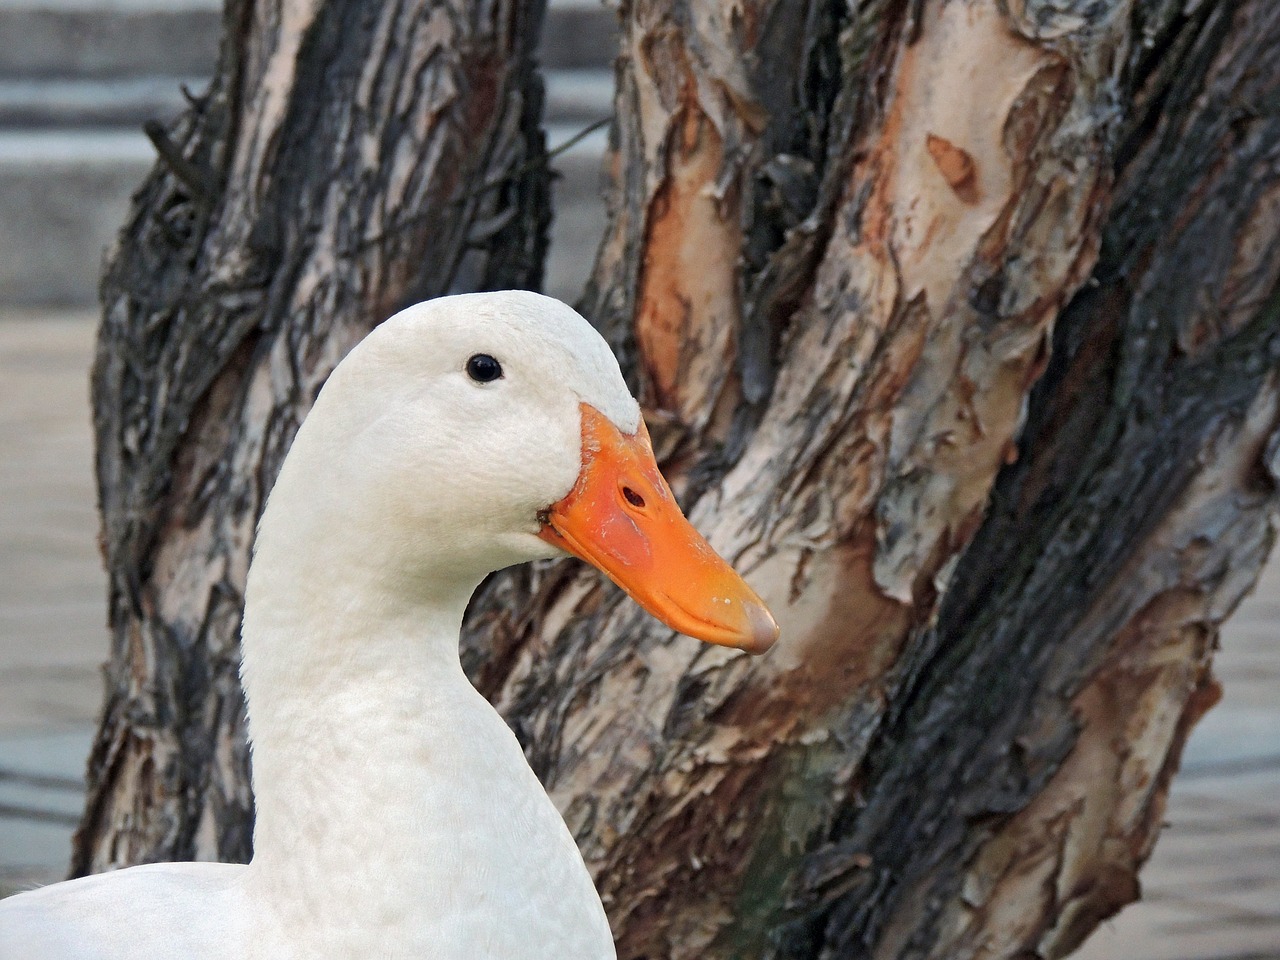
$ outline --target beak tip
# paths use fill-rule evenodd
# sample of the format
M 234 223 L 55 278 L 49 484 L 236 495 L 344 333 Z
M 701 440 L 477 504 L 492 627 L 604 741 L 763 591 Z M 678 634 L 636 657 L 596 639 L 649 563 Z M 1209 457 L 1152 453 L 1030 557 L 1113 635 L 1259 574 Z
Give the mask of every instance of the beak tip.
M 748 624 L 748 631 L 741 649 L 753 655 L 760 655 L 770 649 L 780 636 L 780 628 L 767 608 L 761 603 L 749 603 L 744 605 Z

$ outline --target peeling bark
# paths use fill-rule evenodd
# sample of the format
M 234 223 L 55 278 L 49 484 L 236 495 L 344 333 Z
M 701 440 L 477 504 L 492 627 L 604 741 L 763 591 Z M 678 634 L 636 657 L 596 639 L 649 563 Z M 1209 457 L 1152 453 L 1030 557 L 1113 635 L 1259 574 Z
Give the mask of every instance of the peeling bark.
M 1253 581 L 1273 535 L 1276 489 L 1257 459 L 1275 433 L 1272 290 L 1280 264 L 1273 232 L 1278 129 L 1256 116 L 1244 149 L 1223 104 L 1270 102 L 1271 62 L 1280 34 L 1267 7 L 999 4 L 970 2 L 869 5 L 860 15 L 792 5 L 626 7 L 614 146 L 612 218 L 584 304 L 628 362 L 654 435 L 695 521 L 770 601 L 784 629 L 779 648 L 761 661 L 698 647 L 641 618 L 591 573 L 562 563 L 494 578 L 473 606 L 467 664 L 515 727 L 582 845 L 607 904 L 622 957 L 1059 957 L 1136 891 L 1136 870 L 1154 843 L 1162 800 L 1187 731 L 1215 697 L 1208 666 L 1218 625 Z M 1252 332 L 1253 363 L 1208 322 L 1212 302 Z M 771 73 L 749 71 L 771 23 L 813 31 L 772 48 Z M 1195 373 L 1168 352 L 1214 349 L 1225 351 Z M 1142 422 L 1108 448 L 1098 420 Z M 1118 390 L 1117 362 L 1140 348 Z M 1055 431 L 1075 418 L 1072 446 Z
M 1221 624 L 1252 586 L 1275 537 L 1277 498 L 1274 453 L 1280 428 L 1280 221 L 1271 213 L 1280 181 L 1280 117 L 1254 114 L 1251 104 L 1274 101 L 1279 85 L 1280 13 L 1265 6 L 1209 8 L 1176 26 L 1183 69 L 1135 90 L 1137 108 L 1162 100 L 1160 123 L 1130 122 L 1120 149 L 1115 201 L 1094 278 L 1058 320 L 1053 363 L 1033 395 L 1018 462 L 999 478 L 987 521 L 963 560 L 935 628 L 901 665 L 906 680 L 862 791 L 870 799 L 843 840 L 882 864 L 880 895 L 864 898 L 858 918 L 826 922 L 885 929 L 876 956 L 1064 956 L 1102 919 L 1137 896 L 1136 872 L 1158 837 L 1168 786 L 1190 727 L 1218 698 L 1209 665 Z M 895 904 L 905 882 L 915 896 L 946 904 L 933 924 L 921 925 L 919 909 L 903 900 L 879 921 L 869 911 Z M 928 855 L 902 855 L 901 841 L 931 824 Z
M 301 0 L 254 4 L 229 0 L 218 77 L 171 129 L 150 131 L 163 156 L 139 192 L 102 281 L 103 318 L 92 382 L 103 542 L 109 577 L 112 648 L 104 716 L 89 765 L 89 798 L 74 852 L 73 875 L 156 859 L 249 858 L 252 816 L 237 645 L 244 583 L 256 519 L 295 430 L 333 365 L 377 322 L 403 304 L 449 292 L 538 284 L 549 213 L 539 85 L 530 60 L 543 5 L 536 3 L 377 3 Z

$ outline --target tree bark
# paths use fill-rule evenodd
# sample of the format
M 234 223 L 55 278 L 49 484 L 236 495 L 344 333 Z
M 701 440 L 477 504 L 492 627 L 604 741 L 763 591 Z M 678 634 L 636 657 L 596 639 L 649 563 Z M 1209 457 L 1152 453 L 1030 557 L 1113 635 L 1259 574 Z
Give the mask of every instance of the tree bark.
M 607 230 L 582 307 L 612 342 L 641 401 L 658 453 L 692 519 L 770 602 L 784 630 L 778 649 L 759 661 L 672 635 L 576 561 L 547 563 L 492 576 L 472 604 L 462 646 L 468 672 L 511 723 L 579 841 L 605 901 L 622 958 L 1060 957 L 1137 892 L 1136 871 L 1155 843 L 1167 788 L 1189 729 L 1217 695 L 1209 665 L 1219 626 L 1253 582 L 1275 534 L 1280 468 L 1280 10 L 1266 0 L 1192 4 L 1119 0 L 740 0 L 733 4 L 631 1 L 623 7 Z M 390 149 L 370 164 L 269 165 L 252 158 L 293 140 L 252 131 L 293 129 L 268 95 L 229 114 L 221 87 L 240 75 L 230 53 L 208 103 L 174 135 L 195 167 L 225 170 L 207 223 L 180 164 L 151 178 L 108 280 L 97 404 L 116 654 L 78 870 L 144 857 L 247 853 L 249 815 L 233 641 L 252 521 L 297 420 L 330 366 L 385 306 L 464 284 L 457 276 L 382 281 L 417 269 L 410 246 L 378 251 L 375 268 L 330 238 L 375 228 L 350 212 L 348 191 L 393 189 Z M 440 214 L 459 194 L 476 200 L 472 222 L 502 227 L 468 281 L 475 287 L 536 281 L 544 179 L 522 173 L 500 198 L 459 185 L 538 156 L 529 96 L 490 130 L 483 160 L 428 168 L 411 207 Z M 176 198 L 204 239 L 179 248 L 158 215 Z M 388 79 L 373 43 L 350 50 L 350 75 Z M 354 80 L 324 108 L 402 134 L 347 102 L 365 88 Z M 278 54 L 298 79 L 319 75 L 303 45 Z M 522 46 L 503 84 L 531 79 Z M 274 265 L 252 271 L 263 236 Z M 233 220 L 216 212 L 242 194 Z M 299 86 L 298 112 L 317 107 Z M 315 25 L 343 6 L 316 7 Z
M 1208 665 L 1218 626 L 1252 584 L 1274 536 L 1278 235 L 1275 101 L 1280 18 L 1266 3 L 1206 4 L 868 3 L 857 9 L 781 0 L 734 6 L 632 3 L 624 9 L 610 223 L 585 304 L 626 362 L 660 452 L 696 522 L 772 603 L 784 630 L 779 649 L 761 661 L 697 646 L 644 619 L 592 573 L 565 563 L 496 577 L 473 605 L 467 660 L 483 690 L 505 711 L 578 838 L 608 906 L 622 957 L 1057 957 L 1071 950 L 1100 919 L 1137 895 L 1135 872 L 1154 844 L 1167 787 L 1189 728 L 1216 696 Z
M 1135 874 L 1158 838 L 1168 788 L 1190 728 L 1220 696 L 1210 663 L 1221 624 L 1253 585 L 1275 538 L 1280 472 L 1280 114 L 1280 11 L 1266 4 L 1212 4 L 1188 17 L 1169 4 L 1138 12 L 1129 79 L 1131 105 L 1116 145 L 1114 203 L 1094 275 L 1057 322 L 1052 363 L 1033 393 L 1016 463 L 1000 474 L 986 521 L 960 563 L 935 625 L 899 663 L 899 690 L 862 774 L 861 803 L 835 830 L 832 850 L 863 852 L 869 862 L 843 904 L 829 898 L 805 919 L 831 956 L 873 944 L 876 956 L 1063 956 L 1102 920 L 1139 895 Z
M 161 157 L 140 191 L 103 277 L 104 311 L 92 384 L 103 543 L 109 578 L 112 648 L 104 716 L 89 764 L 89 795 L 71 866 L 74 875 L 153 859 L 248 859 L 253 821 L 236 644 L 253 529 L 289 442 L 331 368 L 373 325 L 402 305 L 449 292 L 538 285 L 549 213 L 539 80 L 531 59 L 544 4 L 514 0 L 374 3 L 357 0 L 228 0 L 220 65 L 210 88 L 172 128 L 149 130 Z

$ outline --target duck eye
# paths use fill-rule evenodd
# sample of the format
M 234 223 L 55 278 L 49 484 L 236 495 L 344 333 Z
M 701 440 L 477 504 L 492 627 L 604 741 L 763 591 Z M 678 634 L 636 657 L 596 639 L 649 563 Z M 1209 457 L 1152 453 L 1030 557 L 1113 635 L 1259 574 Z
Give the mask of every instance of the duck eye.
M 489 383 L 503 376 L 502 367 L 498 360 L 488 354 L 477 354 L 470 357 L 466 366 L 467 374 L 475 381 L 481 383 Z

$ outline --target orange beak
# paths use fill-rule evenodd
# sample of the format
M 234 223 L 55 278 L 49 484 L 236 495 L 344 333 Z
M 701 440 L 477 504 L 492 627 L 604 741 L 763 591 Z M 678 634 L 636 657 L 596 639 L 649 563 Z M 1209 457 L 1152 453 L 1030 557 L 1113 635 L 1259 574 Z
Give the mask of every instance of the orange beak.
M 757 655 L 767 650 L 779 636 L 779 627 L 760 598 L 709 545 L 684 516 L 658 468 L 643 421 L 635 435 L 624 435 L 594 407 L 582 403 L 582 470 L 571 492 L 546 512 L 540 537 L 600 569 L 651 614 L 677 631 L 709 643 L 735 647 Z

